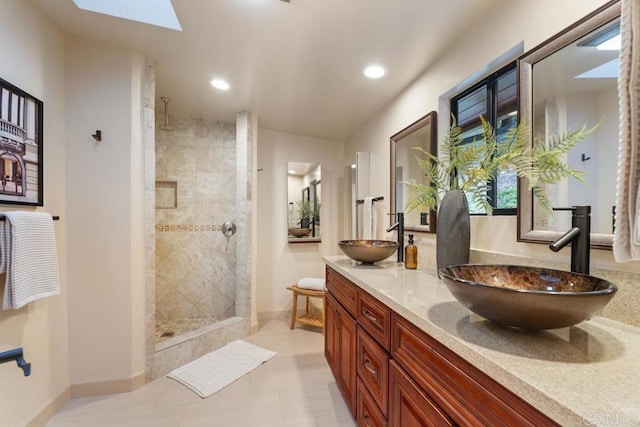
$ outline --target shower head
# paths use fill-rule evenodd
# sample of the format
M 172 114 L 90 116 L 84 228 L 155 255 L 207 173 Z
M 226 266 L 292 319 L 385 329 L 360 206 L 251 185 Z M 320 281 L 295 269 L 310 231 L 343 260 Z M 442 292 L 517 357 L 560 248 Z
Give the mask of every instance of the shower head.
M 163 125 L 159 127 L 159 129 L 169 131 L 173 131 L 173 128 L 169 126 L 168 105 L 169 102 L 171 102 L 171 98 L 163 96 L 160 98 L 162 102 L 163 100 L 164 106 L 164 123 Z

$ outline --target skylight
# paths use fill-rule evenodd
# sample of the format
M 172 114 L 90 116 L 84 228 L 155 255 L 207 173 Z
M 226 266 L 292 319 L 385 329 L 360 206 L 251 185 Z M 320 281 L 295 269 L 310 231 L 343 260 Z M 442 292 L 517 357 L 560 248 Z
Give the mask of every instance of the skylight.
M 170 0 L 111 0 L 107 1 L 103 0 L 73 0 L 76 5 L 81 9 L 104 14 L 130 20 L 181 31 L 182 29 Z

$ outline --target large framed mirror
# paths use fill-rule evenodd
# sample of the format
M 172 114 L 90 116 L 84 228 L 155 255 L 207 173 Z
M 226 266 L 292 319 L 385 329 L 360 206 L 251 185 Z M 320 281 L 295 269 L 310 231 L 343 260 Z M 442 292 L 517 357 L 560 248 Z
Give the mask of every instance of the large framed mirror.
M 599 123 L 597 130 L 571 150 L 566 160 L 572 166 L 585 172 L 583 184 L 574 179 L 561 181 L 543 188 L 554 207 L 567 207 L 581 205 L 591 205 L 591 247 L 611 249 L 615 219 L 615 199 L 618 131 L 619 123 L 617 82 L 619 71 L 619 43 L 615 45 L 620 33 L 620 2 L 614 1 L 606 4 L 594 12 L 525 54 L 518 61 L 519 83 L 519 106 L 521 119 L 530 129 L 528 136 L 531 144 L 535 140 L 545 142 L 552 136 L 562 134 L 585 125 L 591 127 Z M 518 193 L 518 241 L 547 244 L 554 241 L 571 228 L 571 215 L 562 211 L 550 214 L 537 204 L 525 181 L 520 181 Z
M 437 113 L 432 111 L 394 135 L 390 139 L 390 205 L 393 212 L 404 212 L 405 230 L 429 233 L 436 233 L 436 212 L 432 210 L 428 212 L 416 210 L 405 212 L 405 207 L 412 197 L 411 190 L 404 182 L 414 182 L 429 185 L 417 162 L 416 157 L 422 155 L 414 147 L 419 147 L 432 154 L 437 155 Z M 393 216 L 391 222 L 394 223 Z
M 320 163 L 304 162 L 287 162 L 288 209 L 287 213 L 288 225 L 288 243 L 298 243 L 321 242 L 320 226 L 321 222 L 321 167 Z

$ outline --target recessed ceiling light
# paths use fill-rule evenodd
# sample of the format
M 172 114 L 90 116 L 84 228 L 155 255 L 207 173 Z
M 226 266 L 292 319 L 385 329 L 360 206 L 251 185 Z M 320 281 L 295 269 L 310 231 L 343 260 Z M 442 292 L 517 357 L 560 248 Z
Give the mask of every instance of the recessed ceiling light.
M 211 81 L 211 85 L 215 88 L 221 90 L 226 90 L 230 89 L 230 85 L 226 80 L 220 79 L 214 79 Z
M 366 67 L 363 71 L 364 75 L 369 78 L 373 79 L 377 79 L 382 77 L 386 75 L 387 71 L 383 66 L 379 65 L 371 65 Z

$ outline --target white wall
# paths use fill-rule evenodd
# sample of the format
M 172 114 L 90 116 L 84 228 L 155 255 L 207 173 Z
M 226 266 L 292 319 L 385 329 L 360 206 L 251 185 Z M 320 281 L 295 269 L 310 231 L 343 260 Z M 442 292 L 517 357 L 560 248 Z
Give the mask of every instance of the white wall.
M 258 187 L 258 243 L 257 310 L 260 316 L 269 316 L 284 311 L 291 303 L 291 293 L 284 288 L 295 283 L 302 277 L 324 277 L 323 255 L 336 254 L 340 252 L 336 241 L 347 237 L 349 226 L 342 221 L 342 213 L 346 208 L 343 204 L 341 194 L 343 188 L 344 148 L 342 143 L 296 135 L 260 128 L 258 134 L 258 168 L 263 170 L 257 173 Z M 305 162 L 320 163 L 322 176 L 321 227 L 322 243 L 304 243 L 288 244 L 287 207 L 288 200 L 287 187 L 287 162 Z
M 82 384 L 126 380 L 144 373 L 144 245 L 142 225 L 143 211 L 143 161 L 141 99 L 142 57 L 128 50 L 78 39 L 67 39 L 66 65 L 67 107 L 67 205 L 69 226 L 68 237 L 68 255 L 74 266 L 69 272 L 69 314 L 71 383 Z M 90 135 L 98 129 L 102 130 L 102 142 L 95 142 Z
M 36 12 L 29 3 L 22 0 L 0 0 L 0 39 L 2 43 L 3 59 L 0 63 L 0 77 L 34 96 L 44 102 L 44 204 L 43 208 L 21 207 L 6 205 L 0 206 L 1 211 L 13 209 L 47 211 L 62 218 L 55 223 L 61 281 L 61 295 L 37 301 L 19 310 L 0 311 L 0 352 L 17 347 L 23 347 L 26 360 L 32 364 L 32 374 L 25 378 L 22 371 L 13 362 L 0 365 L 0 426 L 22 426 L 32 420 L 59 396 L 59 402 L 63 402 L 69 383 L 67 303 L 68 296 L 66 258 L 66 230 L 69 220 L 65 207 L 65 127 L 64 78 L 64 37 Z M 3 274 L 0 278 L 0 290 L 4 288 L 5 278 Z
M 389 195 L 389 137 L 430 111 L 439 109 L 438 98 L 488 63 L 523 41 L 525 52 L 602 5 L 606 0 L 568 0 L 560 2 L 552 0 L 538 0 L 516 1 L 504 0 L 488 11 L 485 17 L 477 19 L 475 25 L 467 29 L 415 82 L 347 139 L 345 150 L 347 158 L 352 158 L 356 151 L 368 151 L 373 153 L 371 170 L 379 171 L 371 176 L 371 193 Z M 473 249 L 569 261 L 569 250 L 564 250 L 559 254 L 554 254 L 544 245 L 536 245 L 516 242 L 516 216 L 504 217 L 472 217 L 471 245 Z M 592 265 L 640 272 L 640 263 L 617 264 L 613 260 L 612 251 L 593 250 L 592 255 Z M 435 236 L 422 234 L 419 238 L 430 240 Z M 443 129 L 441 125 L 438 140 L 442 141 Z M 385 211 L 389 211 L 387 196 L 385 202 Z

